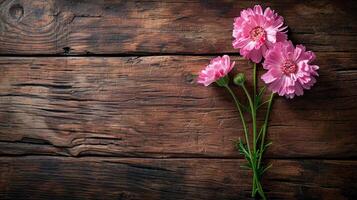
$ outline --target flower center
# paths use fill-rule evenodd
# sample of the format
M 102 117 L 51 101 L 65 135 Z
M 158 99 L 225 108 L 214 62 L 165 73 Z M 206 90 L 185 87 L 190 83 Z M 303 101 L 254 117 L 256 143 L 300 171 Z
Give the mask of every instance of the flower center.
M 292 73 L 296 73 L 297 72 L 297 68 L 296 64 L 292 61 L 290 60 L 286 60 L 282 67 L 281 68 L 284 73 L 284 74 L 288 75 Z
M 266 33 L 265 31 L 262 27 L 258 26 L 254 28 L 250 31 L 250 38 L 254 41 L 256 41 L 263 40 L 264 42 Z

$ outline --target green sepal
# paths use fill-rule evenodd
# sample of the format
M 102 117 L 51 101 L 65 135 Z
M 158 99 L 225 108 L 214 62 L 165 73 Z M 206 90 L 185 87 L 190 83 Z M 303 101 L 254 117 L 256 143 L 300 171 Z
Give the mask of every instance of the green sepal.
M 227 87 L 229 82 L 229 78 L 227 75 L 221 78 L 216 81 L 217 85 L 221 87 Z

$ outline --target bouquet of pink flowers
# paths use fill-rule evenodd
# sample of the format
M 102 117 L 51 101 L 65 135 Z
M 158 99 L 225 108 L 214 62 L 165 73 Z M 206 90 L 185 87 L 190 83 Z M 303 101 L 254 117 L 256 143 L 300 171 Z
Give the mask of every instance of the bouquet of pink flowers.
M 316 81 L 318 66 L 310 63 L 315 59 L 315 55 L 312 51 L 307 51 L 303 45 L 298 45 L 294 46 L 292 42 L 287 39 L 286 28 L 283 17 L 279 15 L 268 7 L 263 11 L 262 6 L 256 5 L 253 9 L 249 8 L 241 12 L 239 17 L 235 18 L 234 22 L 233 37 L 235 38 L 232 44 L 235 49 L 239 49 L 241 55 L 245 58 L 253 61 L 253 95 L 249 92 L 245 85 L 245 75 L 239 72 L 233 79 L 233 83 L 242 88 L 249 102 L 249 106 L 244 106 L 239 100 L 229 85 L 230 81 L 228 74 L 234 67 L 235 63 L 230 61 L 230 57 L 226 55 L 212 59 L 210 63 L 205 69 L 200 72 L 197 82 L 206 86 L 215 82 L 220 87 L 226 88 L 233 98 L 242 122 L 244 133 L 244 140 L 239 139 L 235 142 L 235 146 L 247 161 L 247 165 L 241 166 L 251 170 L 253 175 L 252 180 L 252 197 L 256 197 L 257 192 L 263 199 L 267 199 L 261 184 L 262 175 L 272 165 L 263 165 L 262 160 L 264 152 L 271 142 L 267 143 L 265 140 L 272 103 L 275 93 L 290 99 L 296 96 L 303 95 L 305 89 L 310 89 Z M 266 86 L 258 90 L 256 77 L 257 65 L 262 62 L 263 68 L 267 71 L 260 77 L 272 93 L 267 101 L 263 101 L 263 96 Z M 257 112 L 265 104 L 267 104 L 264 123 L 258 127 L 257 120 Z M 252 130 L 249 130 L 245 120 L 244 110 L 248 111 L 252 119 Z

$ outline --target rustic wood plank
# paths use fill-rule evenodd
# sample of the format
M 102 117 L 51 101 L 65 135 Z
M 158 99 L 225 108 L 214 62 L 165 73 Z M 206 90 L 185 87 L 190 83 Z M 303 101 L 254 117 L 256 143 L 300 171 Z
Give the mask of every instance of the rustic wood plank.
M 206 88 L 195 83 L 194 75 L 209 61 L 210 57 L 192 56 L 147 56 L 142 57 L 108 57 L 102 58 L 88 57 L 84 58 L 70 57 L 53 58 L 11 57 L 0 57 L 0 153 L 8 155 L 57 154 L 73 156 L 86 155 L 104 155 L 160 157 L 239 157 L 238 153 L 233 149 L 232 141 L 242 136 L 242 128 L 235 109 L 228 94 L 217 87 Z M 356 54 L 350 53 L 317 54 L 317 62 L 321 67 L 317 85 L 304 96 L 291 101 L 279 97 L 275 103 L 269 130 L 269 139 L 274 142 L 267 155 L 269 158 L 288 157 L 352 158 L 357 156 L 357 136 L 355 131 L 357 120 L 357 109 L 356 105 L 357 87 Z M 245 61 L 238 57 L 233 57 L 240 69 L 249 75 L 250 69 Z M 262 121 L 262 114 L 258 119 Z
M 0 199 L 7 199 L 121 199 L 125 200 L 144 199 L 185 199 L 189 200 L 204 199 L 250 199 L 250 172 L 239 167 L 244 161 L 239 159 L 145 159 L 93 158 L 79 158 L 50 157 L 2 157 L 0 161 Z M 314 160 L 272 160 L 273 166 L 263 181 L 269 199 L 322 199 L 331 200 L 356 199 L 357 184 L 356 161 Z
M 199 54 L 229 52 L 238 52 L 231 47 L 231 36 L 233 19 L 243 9 L 258 4 L 270 6 L 284 16 L 290 28 L 290 38 L 296 43 L 303 43 L 310 49 L 317 51 L 357 51 L 357 31 L 356 16 L 357 3 L 353 1 L 339 1 L 329 0 L 319 1 L 279 0 L 270 2 L 260 1 L 253 2 L 245 0 L 235 1 L 203 1 L 197 0 L 163 1 L 159 0 L 145 1 L 119 1 L 89 0 L 85 1 L 53 0 L 49 1 L 41 0 L 3 0 L 0 5 L 0 54 L 109 54 L 158 53 L 182 53 Z

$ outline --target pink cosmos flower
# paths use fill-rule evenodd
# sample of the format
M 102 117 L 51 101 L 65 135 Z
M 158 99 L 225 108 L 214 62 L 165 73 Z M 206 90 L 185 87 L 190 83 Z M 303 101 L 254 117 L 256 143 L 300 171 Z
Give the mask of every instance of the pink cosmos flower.
M 205 86 L 207 86 L 216 81 L 224 77 L 231 71 L 234 66 L 235 62 L 234 61 L 231 65 L 230 61 L 230 57 L 227 55 L 222 56 L 224 57 L 217 57 L 211 60 L 209 65 L 207 65 L 205 69 L 200 72 L 197 82 L 204 85 Z
M 263 67 L 268 70 L 261 78 L 267 84 L 269 89 L 281 96 L 285 96 L 288 98 L 292 98 L 296 95 L 298 96 L 303 95 L 303 89 L 309 89 L 313 86 L 316 81 L 314 76 L 318 76 L 318 73 L 315 71 L 320 68 L 316 65 L 312 65 L 311 63 L 315 58 L 315 54 L 310 51 L 306 51 L 304 45 L 297 45 L 295 49 L 291 41 L 285 41 L 277 43 L 268 51 L 264 62 Z
M 268 7 L 263 13 L 261 5 L 256 5 L 253 9 L 249 8 L 240 12 L 240 17 L 235 18 L 234 23 L 233 37 L 236 39 L 232 42 L 234 49 L 240 49 L 240 54 L 246 58 L 250 59 L 254 62 L 259 63 L 266 53 L 269 48 L 276 42 L 283 41 L 287 39 L 286 31 L 283 32 L 286 27 L 287 26 L 283 26 L 284 19 Z

